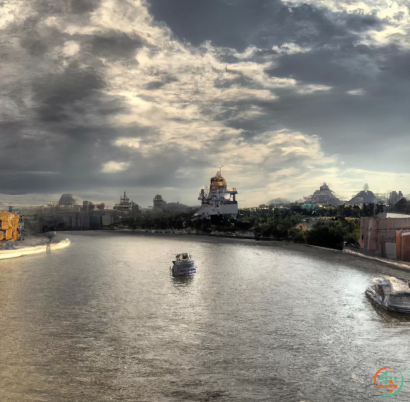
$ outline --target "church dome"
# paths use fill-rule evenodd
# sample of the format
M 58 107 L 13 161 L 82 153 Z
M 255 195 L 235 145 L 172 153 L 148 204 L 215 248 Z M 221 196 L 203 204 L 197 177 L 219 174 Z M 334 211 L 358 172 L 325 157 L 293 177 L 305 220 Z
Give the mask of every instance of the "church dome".
M 220 171 L 218 171 L 214 177 L 212 177 L 210 181 L 211 185 L 218 186 L 227 186 L 227 182 L 226 181 L 222 176 Z

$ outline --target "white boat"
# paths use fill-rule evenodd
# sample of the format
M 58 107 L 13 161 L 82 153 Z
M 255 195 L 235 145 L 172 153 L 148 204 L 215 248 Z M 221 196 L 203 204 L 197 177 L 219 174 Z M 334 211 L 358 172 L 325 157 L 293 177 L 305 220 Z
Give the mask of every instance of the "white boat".
M 174 263 L 173 264 L 170 268 L 171 272 L 174 277 L 179 276 L 183 276 L 190 275 L 196 273 L 196 269 L 194 261 L 192 260 L 192 256 L 187 253 L 181 253 L 176 256 L 176 260 L 172 262 Z
M 373 284 L 367 288 L 365 293 L 375 302 L 388 311 L 392 311 L 404 313 L 410 313 L 410 289 L 409 282 L 393 277 L 387 277 L 376 278 L 372 279 Z

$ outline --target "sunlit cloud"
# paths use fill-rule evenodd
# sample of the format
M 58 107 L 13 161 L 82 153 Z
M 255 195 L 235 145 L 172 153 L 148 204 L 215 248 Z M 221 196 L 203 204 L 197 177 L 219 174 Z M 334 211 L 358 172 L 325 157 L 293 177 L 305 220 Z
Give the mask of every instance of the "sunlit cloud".
M 357 89 L 348 91 L 347 90 L 347 94 L 357 96 L 361 96 L 365 94 L 365 91 L 362 89 Z
M 102 169 L 101 171 L 105 173 L 111 173 L 120 172 L 128 169 L 129 167 L 129 163 L 125 162 L 117 162 L 111 161 L 104 164 Z

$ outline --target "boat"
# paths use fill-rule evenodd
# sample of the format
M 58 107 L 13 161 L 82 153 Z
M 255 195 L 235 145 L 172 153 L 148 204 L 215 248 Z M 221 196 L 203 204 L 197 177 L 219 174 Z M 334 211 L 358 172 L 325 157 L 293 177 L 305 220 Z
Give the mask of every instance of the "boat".
M 181 253 L 176 256 L 176 260 L 172 262 L 174 263 L 173 264 L 170 268 L 171 272 L 174 277 L 190 275 L 196 273 L 196 267 L 191 255 L 187 253 Z
M 410 313 L 410 285 L 408 281 L 392 277 L 385 276 L 385 277 L 371 279 L 373 284 L 366 289 L 365 293 L 369 297 L 376 303 L 385 309 L 389 311 L 404 313 Z

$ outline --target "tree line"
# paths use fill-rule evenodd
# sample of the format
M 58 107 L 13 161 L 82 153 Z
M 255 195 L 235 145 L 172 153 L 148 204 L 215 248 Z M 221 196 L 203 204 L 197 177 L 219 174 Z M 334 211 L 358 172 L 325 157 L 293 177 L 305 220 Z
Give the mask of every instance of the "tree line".
M 312 211 L 304 209 L 298 205 L 294 205 L 288 208 L 276 208 L 272 206 L 261 205 L 255 208 L 241 208 L 236 218 L 221 217 L 212 221 L 191 221 L 194 213 L 174 212 L 167 211 L 161 212 L 149 211 L 124 220 L 123 224 L 132 229 L 163 230 L 195 230 L 201 233 L 210 233 L 215 232 L 235 235 L 247 233 L 257 238 L 270 238 L 280 240 L 285 240 L 338 249 L 342 249 L 344 244 L 357 244 L 360 233 L 360 217 L 367 216 L 373 216 L 380 211 L 377 205 L 366 204 L 361 208 L 357 206 L 329 206 L 318 208 Z
M 131 229 L 160 230 L 184 230 L 192 232 L 205 233 L 215 232 L 229 234 L 250 235 L 256 238 L 270 238 L 280 240 L 287 240 L 319 246 L 341 249 L 344 243 L 357 244 L 360 232 L 360 218 L 374 216 L 383 210 L 382 205 L 364 204 L 361 208 L 357 205 L 348 205 L 313 207 L 309 209 L 304 208 L 300 205 L 293 205 L 282 208 L 263 204 L 258 207 L 240 209 L 237 217 L 233 218 L 222 217 L 212 221 L 205 220 L 193 221 L 194 212 L 150 211 L 134 213 L 123 220 L 122 225 Z M 30 225 L 36 231 L 43 231 L 46 215 L 40 212 Z M 404 198 L 399 203 L 400 212 L 406 212 L 410 205 Z M 54 230 L 60 230 L 57 226 Z

